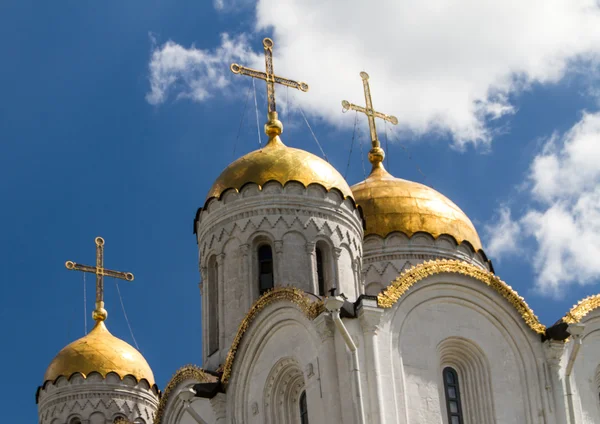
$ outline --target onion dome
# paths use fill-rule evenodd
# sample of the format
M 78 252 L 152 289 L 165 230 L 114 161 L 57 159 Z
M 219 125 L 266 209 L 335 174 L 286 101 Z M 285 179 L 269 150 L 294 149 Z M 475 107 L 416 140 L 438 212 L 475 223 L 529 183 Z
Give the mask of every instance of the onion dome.
M 261 186 L 270 181 L 276 181 L 284 185 L 288 182 L 293 181 L 301 182 L 305 187 L 314 183 L 322 185 L 328 190 L 335 189 L 339 190 L 345 198 L 352 197 L 352 191 L 343 177 L 335 168 L 322 159 L 306 151 L 285 146 L 279 137 L 282 131 L 282 124 L 277 118 L 277 112 L 269 112 L 269 121 L 265 126 L 265 131 L 269 137 L 267 144 L 261 149 L 251 152 L 231 163 L 220 175 L 214 183 L 207 196 L 207 200 L 214 197 L 218 198 L 227 189 L 240 190 L 246 183 L 254 183 Z
M 417 232 L 425 232 L 436 238 L 443 234 L 447 234 L 453 237 L 459 244 L 467 240 L 476 251 L 482 249 L 481 242 L 477 232 L 471 221 L 461 209 L 445 196 L 431 188 L 421 184 L 394 177 L 386 171 L 383 165 L 384 153 L 377 143 L 369 153 L 369 159 L 372 164 L 372 171 L 366 180 L 351 187 L 356 203 L 361 206 L 366 225 L 365 235 L 375 234 L 385 238 L 390 232 L 399 231 L 410 237 Z
M 69 377 L 75 373 L 80 373 L 86 376 L 93 372 L 99 372 L 104 378 L 109 372 L 114 372 L 122 378 L 127 375 L 133 375 L 137 380 L 146 379 L 152 387 L 155 383 L 153 373 L 150 367 L 140 352 L 124 341 L 112 335 L 106 327 L 103 321 L 99 320 L 90 333 L 68 345 L 60 351 L 50 364 L 45 373 L 44 381 L 53 381 L 60 376 Z

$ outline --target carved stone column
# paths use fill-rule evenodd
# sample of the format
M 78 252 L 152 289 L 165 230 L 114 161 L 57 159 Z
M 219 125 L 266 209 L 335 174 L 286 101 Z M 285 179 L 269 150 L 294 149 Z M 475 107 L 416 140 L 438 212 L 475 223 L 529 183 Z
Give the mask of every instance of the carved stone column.
M 362 329 L 365 342 L 365 363 L 368 381 L 371 416 L 371 423 L 377 424 L 381 424 L 385 422 L 385 406 L 381 375 L 380 361 L 377 336 L 380 329 L 380 322 L 383 314 L 383 310 L 377 306 L 377 300 L 363 299 L 359 305 L 358 314 Z
M 245 308 L 247 312 L 251 308 L 254 298 L 254 290 L 253 278 L 250 261 L 250 246 L 247 244 L 243 244 L 239 246 L 241 257 L 241 280 L 246 282 L 246 297 Z
M 275 259 L 274 257 L 275 265 L 273 270 L 274 274 L 274 287 L 282 286 L 283 274 L 283 241 L 281 240 L 274 241 Z
M 309 279 L 310 289 L 313 293 L 320 294 L 318 284 L 316 265 L 316 252 L 315 248 L 316 244 L 315 242 L 307 242 L 305 246 L 306 248 L 306 253 L 308 254 L 309 262 Z
M 569 423 L 569 418 L 567 412 L 565 391 L 563 385 L 564 377 L 561 373 L 561 368 L 560 363 L 565 351 L 566 344 L 561 341 L 547 340 L 549 341 L 544 342 L 544 351 L 550 374 L 550 386 L 546 389 L 551 391 L 555 407 L 555 418 L 557 423 Z
M 334 247 L 333 252 L 332 250 L 333 256 L 333 261 L 334 277 L 333 282 L 334 280 L 334 287 L 339 290 L 337 291 L 335 295 L 339 295 L 340 282 L 339 279 L 340 272 L 339 271 L 339 260 L 342 250 L 341 248 Z
M 210 403 L 213 409 L 213 412 L 215 416 L 217 424 L 225 424 L 226 420 L 226 395 L 223 393 L 217 393 L 217 395 L 210 399 Z
M 219 335 L 219 351 L 222 352 L 225 344 L 225 323 L 224 312 L 225 308 L 224 293 L 225 292 L 224 287 L 225 287 L 224 274 L 225 254 L 221 253 L 216 256 L 217 270 L 218 303 Z M 224 359 L 222 353 L 219 354 L 221 362 Z
M 201 281 L 199 283 L 199 288 L 201 299 L 201 324 L 203 339 L 202 343 L 203 347 L 203 357 L 205 362 L 208 355 L 208 343 L 206 343 L 207 339 L 206 335 L 208 334 L 208 322 L 207 318 L 208 312 L 208 304 L 207 297 L 205 294 L 205 289 L 204 282 L 207 281 L 207 266 L 200 266 Z
M 360 258 L 356 258 L 352 260 L 352 262 L 353 276 L 355 280 L 354 285 L 355 285 L 355 289 L 356 297 L 361 296 L 359 295 L 364 294 L 364 285 L 360 283 Z

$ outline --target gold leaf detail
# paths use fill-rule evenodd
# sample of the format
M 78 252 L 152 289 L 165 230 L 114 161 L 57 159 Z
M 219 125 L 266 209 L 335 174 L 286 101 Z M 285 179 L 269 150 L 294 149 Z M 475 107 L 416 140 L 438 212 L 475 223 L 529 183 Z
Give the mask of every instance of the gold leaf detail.
M 600 294 L 596 294 L 598 295 L 593 295 L 581 300 L 575 305 L 571 309 L 565 316 L 563 319 L 563 321 L 569 324 L 579 323 L 584 317 L 595 309 L 600 307 Z
M 455 273 L 465 275 L 475 279 L 485 284 L 493 289 L 509 302 L 517 311 L 528 326 L 534 331 L 539 334 L 544 334 L 546 327 L 540 323 L 537 317 L 521 296 L 513 289 L 493 273 L 462 261 L 454 260 L 433 260 L 421 263 L 405 271 L 377 296 L 378 306 L 385 308 L 390 308 L 416 283 L 432 275 L 443 273 Z

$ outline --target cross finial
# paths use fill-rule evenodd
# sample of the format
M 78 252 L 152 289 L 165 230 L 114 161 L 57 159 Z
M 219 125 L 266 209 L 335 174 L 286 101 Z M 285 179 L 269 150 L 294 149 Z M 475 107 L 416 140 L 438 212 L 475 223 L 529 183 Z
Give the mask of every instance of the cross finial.
M 230 68 L 233 73 L 250 76 L 254 78 L 265 80 L 267 84 L 268 116 L 268 121 L 265 127 L 266 134 L 272 139 L 273 137 L 281 134 L 283 129 L 283 125 L 278 119 L 276 108 L 275 89 L 274 84 L 276 83 L 301 90 L 305 92 L 309 91 L 309 86 L 305 83 L 283 78 L 275 75 L 273 69 L 273 41 L 269 38 L 264 38 L 263 43 L 265 59 L 266 72 L 260 71 L 245 67 L 235 63 L 231 64 Z
M 396 126 L 399 122 L 395 116 L 388 115 L 375 111 L 373 107 L 372 102 L 369 84 L 369 75 L 365 72 L 361 72 L 360 75 L 363 81 L 364 93 L 365 97 L 366 107 L 355 105 L 345 100 L 342 101 L 344 112 L 351 109 L 366 114 L 368 118 L 372 145 L 372 148 L 369 152 L 369 160 L 373 166 L 373 170 L 380 167 L 385 157 L 385 153 L 381 147 L 378 138 L 376 129 L 375 118 L 379 118 L 389 122 Z
M 93 319 L 97 322 L 106 320 L 107 316 L 107 312 L 104 308 L 104 301 L 103 297 L 104 291 L 104 286 L 103 277 L 104 275 L 129 281 L 134 281 L 134 276 L 132 273 L 109 270 L 104 268 L 104 263 L 103 256 L 105 243 L 103 237 L 96 237 L 95 241 L 96 245 L 96 267 L 78 264 L 68 260 L 65 264 L 66 268 L 70 270 L 75 270 L 92 273 L 96 274 L 96 296 L 95 309 L 92 314 Z

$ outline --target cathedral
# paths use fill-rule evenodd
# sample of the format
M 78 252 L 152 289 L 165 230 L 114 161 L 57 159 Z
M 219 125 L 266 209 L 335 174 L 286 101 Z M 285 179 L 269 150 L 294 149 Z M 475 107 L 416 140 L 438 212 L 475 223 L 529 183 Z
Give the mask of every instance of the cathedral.
M 273 75 L 272 40 L 264 39 L 266 73 L 233 63 L 232 72 L 267 81 L 267 144 L 229 164 L 216 179 L 193 219 L 199 254 L 202 325 L 202 368 L 189 365 L 177 370 L 164 389 L 157 388 L 150 365 L 135 348 L 109 333 L 103 299 L 103 275 L 133 280 L 133 275 L 103 268 L 102 239 L 98 237 L 96 267 L 67 262 L 67 268 L 97 275 L 95 326 L 89 334 L 63 348 L 50 363 L 35 394 L 40 424 L 233 424 L 258 423 L 322 424 L 326 423 L 481 424 L 600 424 L 600 295 L 583 299 L 549 328 L 541 323 L 522 297 L 496 275 L 475 228 L 466 214 L 448 198 L 428 186 L 392 176 L 384 167 L 384 152 L 378 140 L 375 118 L 397 124 L 397 118 L 373 110 L 367 73 L 361 73 L 365 94 L 365 107 L 344 101 L 342 107 L 364 113 L 368 118 L 372 145 L 368 157 L 372 170 L 366 179 L 352 186 L 326 161 L 306 151 L 285 146 L 282 135 L 283 127 L 276 110 L 274 84 L 278 83 L 307 92 L 309 85 Z

